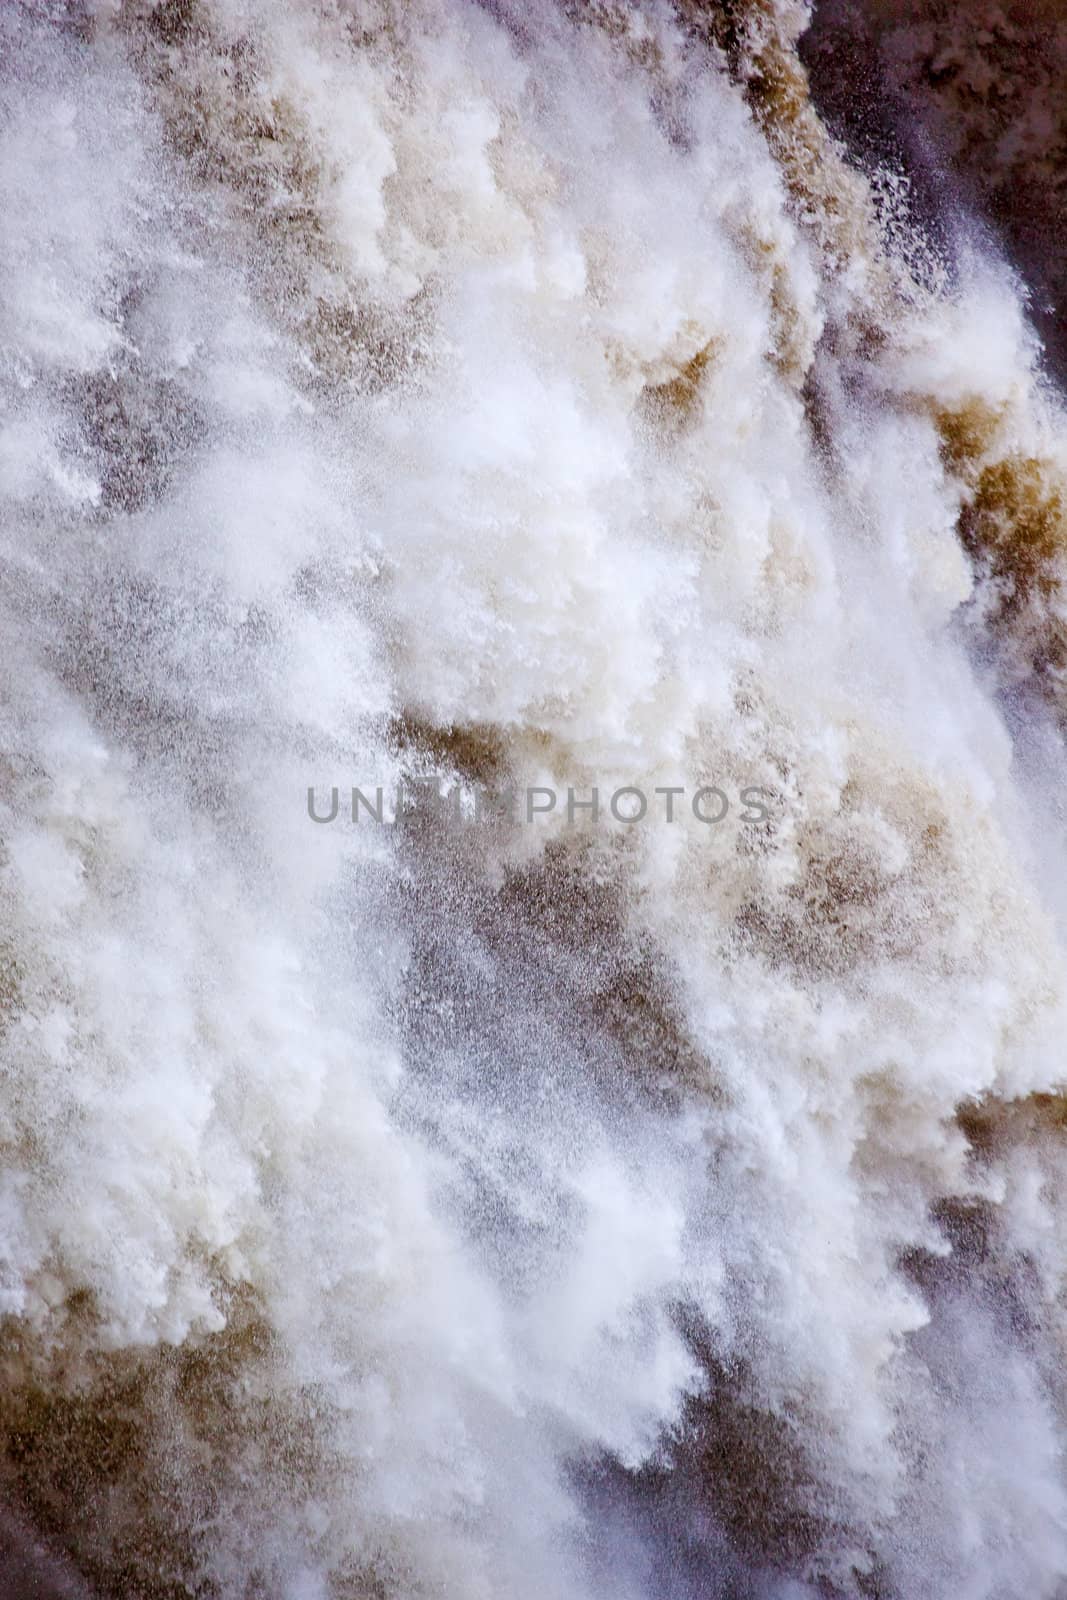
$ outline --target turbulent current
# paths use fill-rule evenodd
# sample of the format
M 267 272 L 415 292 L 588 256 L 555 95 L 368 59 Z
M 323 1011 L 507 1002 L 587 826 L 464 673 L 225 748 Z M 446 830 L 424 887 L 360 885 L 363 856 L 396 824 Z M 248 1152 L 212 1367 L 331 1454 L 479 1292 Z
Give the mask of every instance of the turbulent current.
M 1067 362 L 1067 29 L 1059 5 L 687 0 L 5 0 L 0 35 L 0 1591 L 23 1600 L 1055 1600 L 1067 1595 L 1067 414 L 1058 385 Z

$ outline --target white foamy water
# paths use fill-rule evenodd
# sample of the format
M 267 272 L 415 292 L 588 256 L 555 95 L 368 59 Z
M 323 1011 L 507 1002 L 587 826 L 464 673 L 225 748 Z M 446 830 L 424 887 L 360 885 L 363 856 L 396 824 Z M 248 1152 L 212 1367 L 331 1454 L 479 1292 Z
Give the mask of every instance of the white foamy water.
M 54 3 L 1 12 L 0 593 L 0 1293 L 7 1582 L 93 1596 L 686 1600 L 699 1595 L 1052 1600 L 1067 1584 L 1062 1346 L 1067 858 L 1062 831 L 1066 423 L 1010 271 L 950 216 L 941 256 L 910 228 L 887 180 L 846 166 L 791 79 L 800 6 L 757 7 L 741 44 L 713 7 L 207 0 Z M 589 823 L 352 825 L 346 795 L 428 771 L 471 786 L 763 788 L 770 818 Z M 335 823 L 309 821 L 307 787 L 343 795 Z

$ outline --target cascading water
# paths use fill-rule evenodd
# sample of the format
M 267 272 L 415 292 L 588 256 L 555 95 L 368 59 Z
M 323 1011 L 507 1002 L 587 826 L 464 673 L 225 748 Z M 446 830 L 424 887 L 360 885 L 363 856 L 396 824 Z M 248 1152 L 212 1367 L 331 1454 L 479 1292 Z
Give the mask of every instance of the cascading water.
M 1055 8 L 986 7 L 973 43 L 950 8 L 827 7 L 808 44 L 801 0 L 447 0 L 12 0 L 0 13 L 0 488 L 0 1140 L 0 1564 L 11 1595 L 238 1600 L 693 1600 L 704 1597 L 1050 1600 L 1067 1592 L 1065 1415 L 1067 846 L 1062 827 L 1067 658 L 1067 421 L 1017 277 L 971 209 L 1018 175 L 1059 204 L 1058 141 L 1034 113 L 1020 132 L 981 71 L 1021 81 L 1047 32 L 1042 104 L 1054 106 Z M 1062 268 L 1011 228 L 1019 263 L 1051 294 Z M 420 777 L 457 803 L 372 810 Z M 878 152 L 856 133 L 872 104 L 888 108 Z M 622 788 L 653 799 L 640 822 L 607 804 Z M 835 143 L 812 103 L 801 51 L 825 90 Z M 922 150 L 914 193 L 886 150 Z M 702 789 L 728 801 L 716 822 L 691 801 Z M 997 105 L 980 119 L 968 73 Z M 850 60 L 869 98 L 849 102 Z

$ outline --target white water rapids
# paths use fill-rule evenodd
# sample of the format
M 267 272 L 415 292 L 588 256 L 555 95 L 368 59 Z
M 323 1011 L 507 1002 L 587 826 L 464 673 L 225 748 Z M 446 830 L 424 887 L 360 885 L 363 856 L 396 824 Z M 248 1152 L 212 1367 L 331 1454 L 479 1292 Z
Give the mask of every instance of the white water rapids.
M 929 228 L 898 170 L 854 161 L 822 129 L 797 58 L 800 0 L 594 0 L 10 0 L 0 11 L 0 1492 L 8 1592 L 143 1600 L 800 1600 L 1053 1600 L 1066 1594 L 1067 842 L 1063 828 L 1067 651 L 1067 422 L 1016 276 L 947 177 Z M 428 772 L 467 786 L 765 789 L 769 819 L 583 820 L 350 822 L 346 795 Z M 981 38 L 1018 64 L 1032 45 L 1002 7 L 983 7 L 975 62 L 954 68 L 998 106 Z M 945 84 L 935 5 L 883 53 Z M 995 127 L 987 163 L 1044 161 L 1039 117 L 1022 145 Z M 309 821 L 307 787 L 343 795 L 335 823 Z

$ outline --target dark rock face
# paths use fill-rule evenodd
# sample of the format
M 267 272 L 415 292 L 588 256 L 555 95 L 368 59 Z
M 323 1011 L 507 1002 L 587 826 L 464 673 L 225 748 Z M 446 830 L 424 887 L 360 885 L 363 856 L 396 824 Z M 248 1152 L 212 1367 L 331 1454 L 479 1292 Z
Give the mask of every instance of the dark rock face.
M 1044 346 L 1049 370 L 1061 382 L 1067 369 L 1067 263 L 1062 245 L 1067 232 L 1067 29 L 1060 6 L 1023 0 L 961 6 L 949 0 L 915 0 L 891 7 L 878 0 L 820 0 L 799 50 L 811 74 L 813 97 L 828 124 L 866 164 L 894 166 L 908 175 L 914 212 L 924 228 L 942 236 L 984 229 L 1017 269 L 1029 293 L 1029 311 Z

